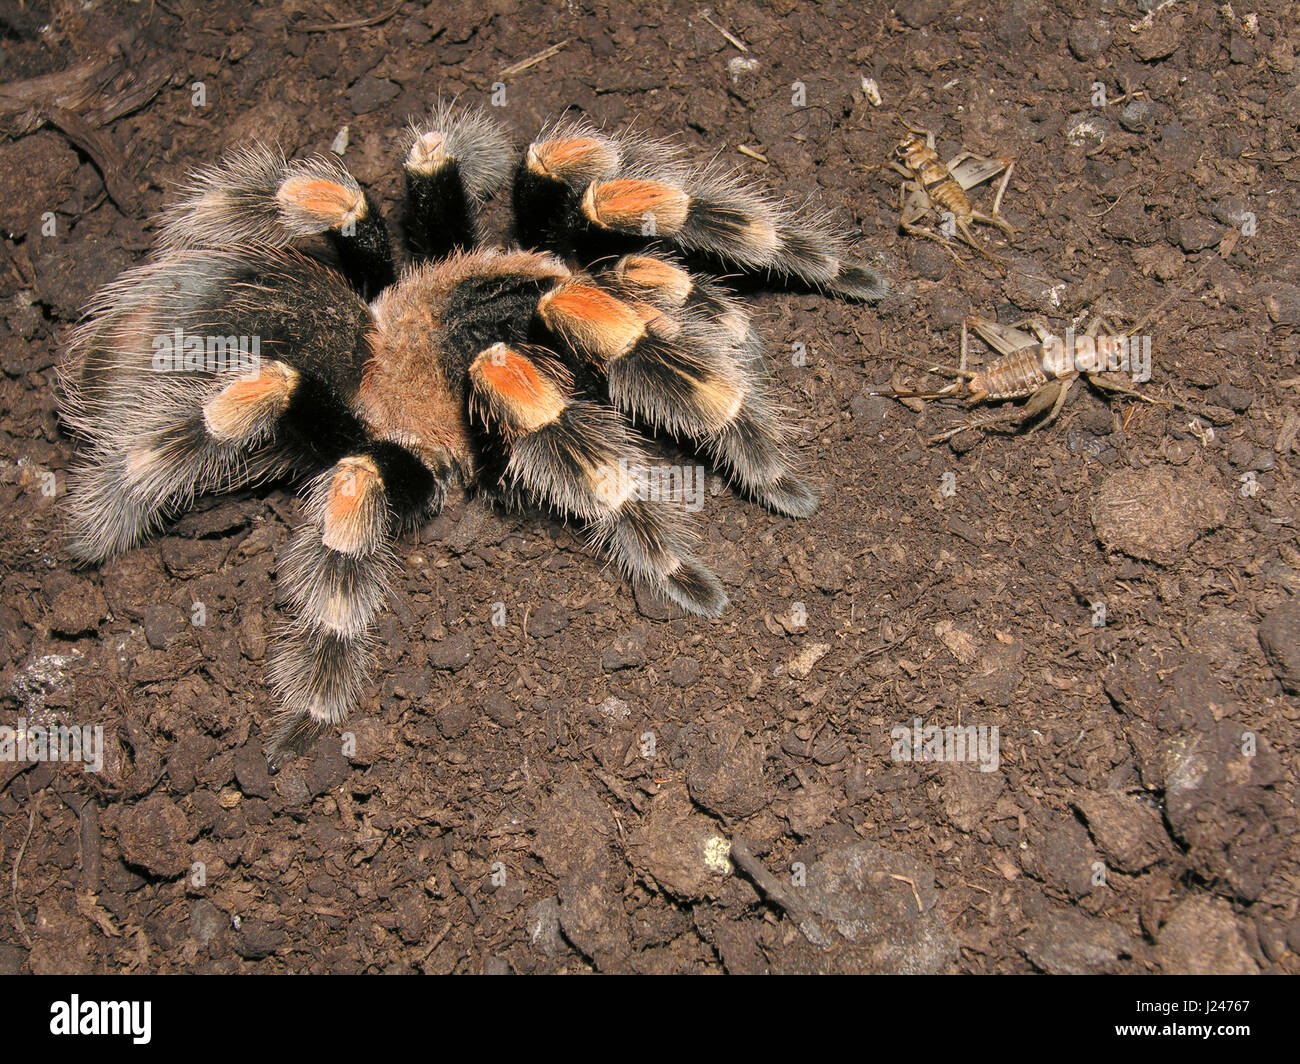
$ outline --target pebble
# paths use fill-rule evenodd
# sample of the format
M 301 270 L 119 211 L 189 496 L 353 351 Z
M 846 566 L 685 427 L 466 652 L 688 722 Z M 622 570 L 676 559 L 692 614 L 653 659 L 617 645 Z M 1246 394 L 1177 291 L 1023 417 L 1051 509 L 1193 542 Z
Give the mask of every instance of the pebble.
M 206 946 L 229 925 L 228 918 L 212 902 L 205 898 L 198 898 L 192 904 L 190 916 L 190 935 L 202 946 Z
M 466 733 L 474 722 L 476 714 L 470 706 L 464 703 L 454 702 L 435 713 L 435 723 L 440 733 L 447 739 L 458 739 Z
M 1263 299 L 1264 305 L 1269 317 L 1275 324 L 1292 326 L 1300 324 L 1300 288 L 1292 284 L 1274 283 L 1265 287 Z
M 608 719 L 615 722 L 620 722 L 626 720 L 630 717 L 631 709 L 629 703 L 625 700 L 611 695 L 605 698 L 597 708 L 600 713 Z
M 920 276 L 929 280 L 939 280 L 946 276 L 953 264 L 951 256 L 937 243 L 922 238 L 913 244 L 910 255 L 910 262 L 913 270 Z
M 1247 199 L 1237 196 L 1229 196 L 1217 202 L 1212 209 L 1213 216 L 1223 224 L 1237 228 L 1241 227 L 1247 214 L 1251 212 L 1250 204 Z
M 1150 131 L 1155 123 L 1155 106 L 1145 98 L 1130 99 L 1121 110 L 1118 119 L 1120 125 L 1126 130 L 1133 133 L 1145 133 Z
M 1068 34 L 1068 45 L 1075 58 L 1083 62 L 1093 60 L 1110 46 L 1112 36 L 1108 21 L 1100 18 L 1081 18 L 1073 21 Z
M 1170 226 L 1170 240 L 1181 247 L 1185 252 L 1192 253 L 1218 244 L 1222 234 L 1219 227 L 1207 219 L 1199 217 L 1177 219 Z
M 182 636 L 189 627 L 189 620 L 181 610 L 169 604 L 158 604 L 144 608 L 144 630 L 147 642 L 153 649 L 164 650 Z
M 813 643 L 805 646 L 795 658 L 789 663 L 788 672 L 794 678 L 802 680 L 807 677 L 814 667 L 831 649 L 828 643 Z
M 360 115 L 375 111 L 384 104 L 398 96 L 401 90 L 399 86 L 388 80 L 376 78 L 370 75 L 364 75 L 356 81 L 348 91 L 348 97 L 354 113 Z
M 742 77 L 753 76 L 757 74 L 761 68 L 761 62 L 756 58 L 745 56 L 735 56 L 727 62 L 728 70 L 732 83 L 738 83 Z
M 1106 118 L 1094 112 L 1082 112 L 1069 117 L 1064 124 L 1063 132 L 1069 145 L 1073 147 L 1086 146 L 1090 148 L 1100 146 L 1104 141 L 1111 128 Z

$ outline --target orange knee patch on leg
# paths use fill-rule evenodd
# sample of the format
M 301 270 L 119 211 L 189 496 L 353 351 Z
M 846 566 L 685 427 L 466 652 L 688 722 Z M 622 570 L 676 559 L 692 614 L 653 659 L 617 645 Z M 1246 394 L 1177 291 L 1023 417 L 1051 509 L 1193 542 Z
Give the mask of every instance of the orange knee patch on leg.
M 368 552 L 377 546 L 381 536 L 383 483 L 378 468 L 371 458 L 359 456 L 342 459 L 337 463 L 329 491 L 324 513 L 322 541 L 328 549 L 354 555 Z
M 672 306 L 684 306 L 695 286 L 687 272 L 674 265 L 649 256 L 627 255 L 615 265 L 614 272 L 624 283 L 644 290 Z
M 526 356 L 498 343 L 480 353 L 470 367 L 471 380 L 477 392 L 488 405 L 488 416 L 514 434 L 533 432 L 555 421 L 567 406 L 567 399 L 561 387 Z
M 635 491 L 637 484 L 633 470 L 626 463 L 621 462 L 617 464 L 607 464 L 585 467 L 584 471 L 590 490 L 602 508 L 612 512 L 618 510 Z
M 367 210 L 364 194 L 337 182 L 319 178 L 299 176 L 286 179 L 277 192 L 277 200 L 285 209 L 305 214 L 331 228 L 339 228 L 365 217 Z
M 694 380 L 694 400 L 699 409 L 712 420 L 712 428 L 720 429 L 732 423 L 742 407 L 745 396 L 744 389 L 727 380 Z
M 767 257 L 775 256 L 781 248 L 782 240 L 772 222 L 762 217 L 756 217 L 749 220 L 743 231 L 743 239 L 746 246 L 752 253 L 757 253 Z
M 691 203 L 689 195 L 680 188 L 663 182 L 629 179 L 621 179 L 607 182 L 596 182 L 589 186 L 582 200 L 583 213 L 588 220 L 603 228 L 635 231 L 647 236 L 668 235 L 679 233 L 686 221 Z
M 607 362 L 627 352 L 645 334 L 645 322 L 636 309 L 598 288 L 583 284 L 567 284 L 554 289 L 539 300 L 538 312 L 545 324 L 581 350 Z
M 245 439 L 267 425 L 268 420 L 278 416 L 287 408 L 298 379 L 298 372 L 283 363 L 270 363 L 254 373 L 243 376 L 228 385 L 204 406 L 203 414 L 206 431 L 216 439 L 229 442 Z
M 528 149 L 526 163 L 528 169 L 540 176 L 572 184 L 583 184 L 617 171 L 619 163 L 617 152 L 611 143 L 597 138 L 563 137 L 532 144 Z

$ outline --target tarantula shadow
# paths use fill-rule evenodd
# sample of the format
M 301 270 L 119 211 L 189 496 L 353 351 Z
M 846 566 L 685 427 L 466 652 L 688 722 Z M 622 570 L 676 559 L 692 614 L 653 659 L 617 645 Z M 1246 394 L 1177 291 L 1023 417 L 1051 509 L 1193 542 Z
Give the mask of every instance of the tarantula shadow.
M 277 574 L 291 620 L 278 635 L 269 673 L 282 703 L 271 755 L 301 750 L 356 706 L 370 668 L 373 620 L 389 596 L 396 536 L 441 510 L 449 485 L 458 481 L 517 503 L 543 507 L 577 523 L 626 576 L 701 616 L 719 615 L 727 601 L 718 579 L 696 559 L 682 500 L 644 497 L 637 478 L 653 465 L 644 431 L 669 436 L 702 452 L 742 491 L 778 514 L 806 518 L 817 504 L 796 470 L 789 432 L 773 399 L 759 339 L 743 306 L 718 282 L 692 272 L 672 252 L 862 300 L 878 301 L 888 286 L 877 272 L 850 261 L 830 221 L 814 212 L 796 211 L 717 168 L 693 166 L 664 142 L 569 122 L 549 127 L 514 167 L 507 137 L 486 115 L 442 108 L 408 133 L 403 223 L 411 261 L 399 271 L 377 203 L 333 157 L 291 161 L 263 146 L 235 151 L 195 177 L 163 218 L 155 254 L 99 293 L 76 333 L 60 381 L 62 417 L 84 440 L 69 487 L 70 545 L 79 561 L 98 563 L 131 547 L 204 492 L 226 491 L 280 475 L 307 476 L 304 523 L 295 533 Z M 479 221 L 483 203 L 510 181 L 517 245 L 488 246 Z M 309 246 L 323 239 L 333 250 L 325 257 Z

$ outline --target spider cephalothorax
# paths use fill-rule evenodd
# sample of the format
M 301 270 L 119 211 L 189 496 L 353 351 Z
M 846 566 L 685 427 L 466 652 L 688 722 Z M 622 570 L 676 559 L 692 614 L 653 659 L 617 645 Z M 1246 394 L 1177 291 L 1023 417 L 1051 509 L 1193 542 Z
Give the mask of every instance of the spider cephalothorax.
M 275 748 L 297 748 L 354 707 L 368 671 L 370 624 L 388 595 L 395 535 L 440 509 L 450 482 L 459 479 L 514 502 L 545 506 L 580 524 L 626 575 L 698 614 L 717 615 L 727 603 L 721 585 L 695 558 L 681 498 L 646 497 L 637 479 L 652 463 L 637 424 L 699 449 L 749 495 L 779 513 L 803 518 L 815 509 L 815 498 L 793 471 L 786 431 L 770 398 L 761 345 L 743 308 L 715 282 L 687 271 L 667 250 L 872 301 L 887 287 L 876 272 L 849 262 L 828 223 L 806 218 L 716 169 L 691 167 L 663 142 L 566 123 L 534 141 L 513 177 L 517 248 L 482 247 L 478 209 L 510 176 L 510 148 L 498 127 L 483 115 L 442 109 L 409 133 L 404 233 L 414 261 L 399 273 L 378 208 L 336 159 L 292 161 L 262 147 L 237 151 L 197 177 L 164 217 L 156 256 L 101 291 L 76 335 L 62 379 L 63 417 L 86 441 L 70 487 L 71 548 L 82 561 L 101 561 L 131 546 L 195 496 L 290 472 L 316 474 L 307 489 L 306 515 L 278 575 L 293 619 L 280 635 L 271 672 L 284 706 Z

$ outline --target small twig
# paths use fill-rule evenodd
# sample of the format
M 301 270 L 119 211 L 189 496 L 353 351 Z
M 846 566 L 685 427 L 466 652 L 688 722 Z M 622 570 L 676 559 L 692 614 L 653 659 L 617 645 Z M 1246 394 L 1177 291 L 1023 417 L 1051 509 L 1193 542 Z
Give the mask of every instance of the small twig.
M 127 179 L 125 160 L 115 144 L 104 131 L 96 130 L 77 113 L 52 106 L 40 108 L 40 117 L 64 134 L 70 141 L 88 155 L 100 173 L 105 189 L 118 208 L 125 214 L 133 213 L 136 202 L 136 191 Z
M 436 934 L 424 953 L 422 960 L 427 960 L 430 956 L 444 940 L 452 927 L 452 921 L 448 921 L 438 934 Z
M 22 917 L 18 900 L 19 868 L 27 846 L 33 832 L 36 819 L 39 809 L 43 791 L 38 791 L 33 800 L 29 789 L 29 800 L 32 804 L 27 832 L 15 856 L 12 877 L 12 898 L 17 928 L 26 945 L 31 948 L 32 942 L 26 931 L 25 924 Z
M 731 842 L 730 857 L 767 898 L 776 904 L 792 918 L 806 938 L 815 945 L 826 947 L 831 945 L 832 940 L 813 919 L 810 911 L 796 895 L 789 889 L 754 856 L 745 839 L 738 835 Z
M 708 12 L 701 12 L 701 16 L 706 22 L 726 39 L 731 44 L 742 52 L 746 53 L 750 50 L 742 41 L 727 30 L 713 21 Z
M 331 32 L 370 27 L 388 20 L 399 11 L 405 0 L 398 0 L 391 9 L 382 14 L 365 19 L 324 24 L 315 24 L 292 27 L 302 32 L 310 33 L 323 32 Z
M 1104 216 L 1117 207 L 1127 193 L 1136 188 L 1138 183 L 1135 183 L 1123 189 L 1114 201 L 1104 210 L 1098 213 L 1089 213 L 1088 218 L 1099 218 Z
M 516 63 L 501 71 L 500 77 L 505 78 L 522 72 L 549 59 L 565 48 L 572 38 L 567 38 L 529 58 Z
M 762 154 L 743 145 L 738 145 L 736 150 L 741 154 L 760 162 L 764 164 L 768 164 L 769 160 Z
M 924 907 L 916 884 L 914 880 L 908 877 L 899 874 L 889 873 L 889 878 L 906 883 L 910 886 L 915 900 L 918 907 L 918 913 L 924 913 Z
M 130 68 L 120 54 L 112 52 L 107 59 L 79 65 L 54 74 L 0 84 L 0 123 L 8 134 L 19 135 L 37 130 L 47 119 L 44 113 L 50 109 L 79 114 L 91 128 L 97 129 L 141 108 L 153 99 L 172 78 L 175 69 L 165 58 L 141 68 Z
M 457 876 L 453 873 L 449 873 L 449 881 L 456 890 L 465 897 L 476 920 L 481 918 L 481 909 L 479 903 L 461 882 Z

